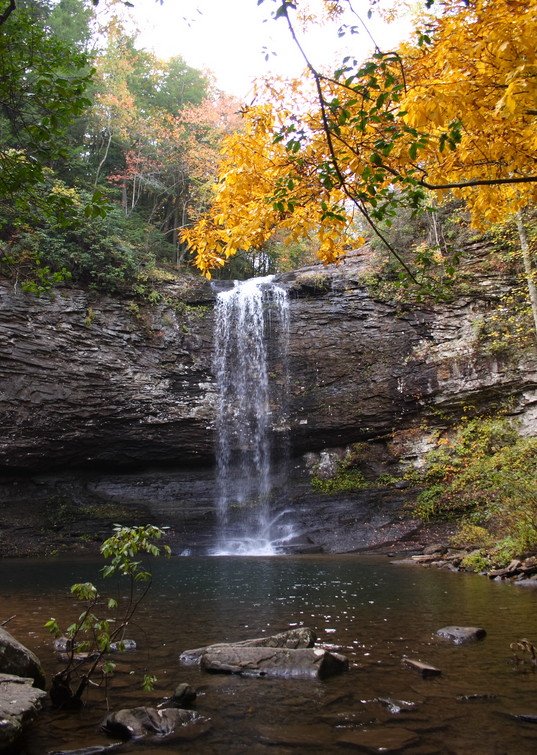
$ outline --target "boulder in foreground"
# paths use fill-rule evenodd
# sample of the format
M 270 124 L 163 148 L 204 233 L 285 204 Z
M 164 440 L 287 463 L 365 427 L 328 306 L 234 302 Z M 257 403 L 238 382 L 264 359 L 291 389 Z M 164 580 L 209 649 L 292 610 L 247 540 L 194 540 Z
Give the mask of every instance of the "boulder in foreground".
M 24 727 L 34 722 L 42 706 L 42 702 L 46 695 L 44 691 L 33 686 L 33 679 L 0 673 L 0 751 L 4 751 L 15 744 L 22 733 Z
M 0 672 L 4 674 L 9 674 L 24 678 L 30 678 L 35 686 L 44 689 L 45 685 L 45 676 L 39 660 L 35 654 L 29 650 L 17 640 L 6 630 L 0 627 Z

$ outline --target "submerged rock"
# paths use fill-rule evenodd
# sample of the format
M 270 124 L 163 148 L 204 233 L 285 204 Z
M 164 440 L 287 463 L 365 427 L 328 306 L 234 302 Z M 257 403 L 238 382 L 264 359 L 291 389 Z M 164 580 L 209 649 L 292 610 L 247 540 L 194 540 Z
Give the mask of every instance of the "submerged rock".
M 131 639 L 126 639 L 116 642 L 112 642 L 110 645 L 110 650 L 113 652 L 123 652 L 133 650 L 135 650 L 137 647 L 136 641 Z
M 46 695 L 44 691 L 33 686 L 33 678 L 22 678 L 15 675 L 0 673 L 0 751 L 4 751 L 14 745 L 22 734 L 24 727 L 34 722 L 42 706 L 42 702 Z
M 279 747 L 290 747 L 313 748 L 318 752 L 323 743 L 330 743 L 332 732 L 330 727 L 321 724 L 307 725 L 297 723 L 293 723 L 284 727 L 268 726 L 263 726 L 258 728 L 258 736 L 261 743 L 268 745 Z
M 332 653 L 320 648 L 302 648 L 294 649 L 271 647 L 273 648 L 231 645 L 208 648 L 201 656 L 201 667 L 207 671 L 223 673 L 239 674 L 244 676 L 265 677 L 283 677 L 322 678 L 348 670 L 348 661 L 346 657 L 337 653 Z
M 0 628 L 0 673 L 9 674 L 25 678 L 31 678 L 34 685 L 42 689 L 45 687 L 45 676 L 39 660 L 35 654 L 29 650 L 11 635 L 7 630 Z
M 537 714 L 511 714 L 511 717 L 519 721 L 532 724 L 537 724 Z
M 253 647 L 286 648 L 294 649 L 301 648 L 309 648 L 313 647 L 317 638 L 315 633 L 312 629 L 305 627 L 298 628 L 289 630 L 265 637 L 249 639 L 233 643 L 219 643 L 185 651 L 181 654 L 179 659 L 182 663 L 189 664 L 199 663 L 202 655 L 206 651 L 220 648 L 237 647 Z
M 124 709 L 108 715 L 103 722 L 102 727 L 107 733 L 125 740 L 142 738 L 149 735 L 163 737 L 173 733 L 177 735 L 179 729 L 183 727 L 189 730 L 184 732 L 186 738 L 193 738 L 205 732 L 209 723 L 207 719 L 192 711 L 175 708 L 158 709 L 145 706 L 128 709 Z
M 452 641 L 454 644 L 458 645 L 478 640 L 484 638 L 486 635 L 486 630 L 482 628 L 454 626 L 446 626 L 436 631 L 436 636 Z
M 197 696 L 196 690 L 187 683 L 182 683 L 177 686 L 172 697 L 173 706 L 179 707 L 193 703 Z
M 439 676 L 443 673 L 441 670 L 431 665 L 424 663 L 420 661 L 407 658 L 404 658 L 403 661 L 404 664 L 412 668 L 420 673 L 422 677 L 426 678 L 430 677 Z

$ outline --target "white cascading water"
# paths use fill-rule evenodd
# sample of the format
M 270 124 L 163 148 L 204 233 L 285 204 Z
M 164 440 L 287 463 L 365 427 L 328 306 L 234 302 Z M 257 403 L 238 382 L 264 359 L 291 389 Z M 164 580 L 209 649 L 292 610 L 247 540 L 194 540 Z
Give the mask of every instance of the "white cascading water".
M 215 314 L 215 349 L 214 366 L 217 385 L 216 430 L 218 528 L 217 543 L 212 555 L 272 555 L 279 552 L 279 545 L 291 534 L 289 526 L 284 525 L 278 505 L 272 505 L 274 468 L 276 462 L 280 474 L 286 462 L 287 441 L 285 407 L 288 384 L 287 355 L 289 313 L 286 291 L 272 282 L 272 276 L 233 283 L 234 287 L 217 294 Z M 274 449 L 273 437 L 279 438 Z

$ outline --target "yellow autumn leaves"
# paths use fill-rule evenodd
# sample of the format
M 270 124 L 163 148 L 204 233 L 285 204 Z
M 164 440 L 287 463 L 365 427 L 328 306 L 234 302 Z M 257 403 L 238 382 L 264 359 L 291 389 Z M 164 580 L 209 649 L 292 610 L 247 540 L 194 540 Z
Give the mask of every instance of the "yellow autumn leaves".
M 212 209 L 195 226 L 184 231 L 183 238 L 195 253 L 195 263 L 206 276 L 239 249 L 259 248 L 279 229 L 291 241 L 315 232 L 320 240 L 319 257 L 326 263 L 340 260 L 355 211 L 379 221 L 397 201 L 418 204 L 422 187 L 436 191 L 442 198 L 448 190 L 465 199 L 477 227 L 502 220 L 537 199 L 537 1 L 528 0 L 446 0 L 433 4 L 433 14 L 422 19 L 418 43 L 402 45 L 395 55 L 377 53 L 364 63 L 347 59 L 328 77 L 311 68 L 302 82 L 272 83 L 265 100 L 245 111 L 243 132 L 228 137 Z
M 533 180 L 537 173 L 537 46 L 537 4 L 531 0 L 480 0 L 467 3 L 451 1 L 443 4 L 444 12 L 441 18 L 430 18 L 432 44 L 418 49 L 405 48 L 403 52 L 409 88 L 402 102 L 406 122 L 417 128 L 426 130 L 430 136 L 428 147 L 419 155 L 424 183 L 433 186 L 452 184 L 454 193 L 463 197 L 471 210 L 474 224 L 480 227 L 503 219 L 534 201 L 537 195 L 537 183 Z M 439 149 L 439 137 L 442 130 L 455 121 L 461 122 L 460 139 L 456 149 Z M 462 188 L 456 185 L 487 180 L 491 183 Z

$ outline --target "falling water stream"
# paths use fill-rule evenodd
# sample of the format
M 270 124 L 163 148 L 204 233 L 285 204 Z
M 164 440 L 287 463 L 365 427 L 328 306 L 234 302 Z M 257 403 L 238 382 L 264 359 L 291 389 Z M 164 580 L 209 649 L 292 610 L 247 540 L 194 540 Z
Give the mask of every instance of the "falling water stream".
M 214 555 L 272 555 L 279 552 L 282 545 L 292 534 L 292 529 L 279 505 L 276 478 L 285 468 L 287 443 L 286 426 L 286 398 L 288 383 L 287 354 L 289 315 L 286 291 L 268 276 L 234 283 L 233 287 L 218 293 L 215 314 L 215 352 L 214 363 L 218 394 L 216 428 L 218 518 L 219 528 Z

